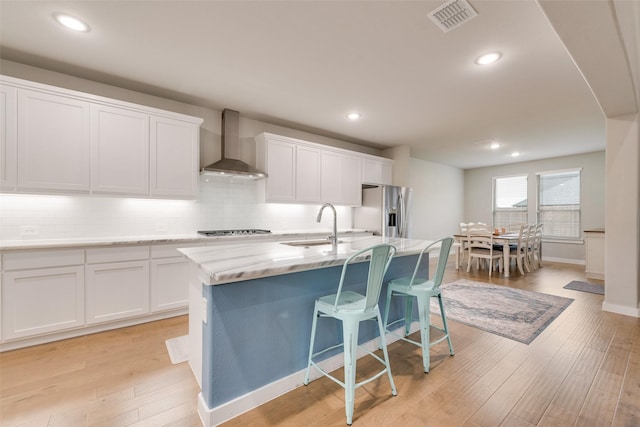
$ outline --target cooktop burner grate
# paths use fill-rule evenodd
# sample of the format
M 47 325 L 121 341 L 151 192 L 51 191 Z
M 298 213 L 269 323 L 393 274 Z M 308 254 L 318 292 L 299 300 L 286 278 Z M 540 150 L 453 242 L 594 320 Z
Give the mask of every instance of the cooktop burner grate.
M 234 229 L 232 230 L 205 230 L 197 231 L 198 234 L 209 236 L 242 236 L 246 235 L 267 234 L 271 233 L 270 230 L 258 229 Z

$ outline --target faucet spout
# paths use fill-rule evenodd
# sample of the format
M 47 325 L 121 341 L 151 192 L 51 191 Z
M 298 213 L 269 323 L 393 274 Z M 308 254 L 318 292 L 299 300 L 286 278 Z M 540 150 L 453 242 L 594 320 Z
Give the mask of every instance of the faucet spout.
M 323 210 L 327 207 L 331 208 L 333 212 L 333 232 L 331 238 L 332 245 L 335 250 L 338 244 L 337 231 L 337 213 L 335 207 L 330 203 L 324 203 L 321 207 L 318 213 L 317 218 L 317 222 L 321 221 Z

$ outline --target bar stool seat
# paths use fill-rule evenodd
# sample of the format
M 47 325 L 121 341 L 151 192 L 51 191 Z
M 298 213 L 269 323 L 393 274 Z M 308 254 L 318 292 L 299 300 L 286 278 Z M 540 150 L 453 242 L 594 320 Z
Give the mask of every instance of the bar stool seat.
M 355 389 L 378 378 L 386 373 L 389 379 L 393 397 L 397 394 L 390 367 L 381 314 L 378 306 L 378 302 L 385 273 L 395 252 L 395 248 L 387 244 L 383 244 L 364 249 L 352 255 L 344 263 L 337 293 L 319 298 L 315 301 L 310 343 L 308 364 L 305 374 L 304 385 L 308 385 L 310 381 L 310 368 L 313 367 L 345 389 L 345 401 L 346 421 L 348 425 L 352 424 L 354 408 L 354 399 Z M 314 349 L 317 321 L 319 317 L 331 317 L 342 321 L 343 338 L 344 342 L 314 353 Z M 344 281 L 349 265 L 362 259 L 369 252 L 369 266 L 365 295 L 350 291 L 342 291 Z M 377 321 L 384 359 L 362 347 L 358 346 L 359 323 L 366 320 L 372 320 Z M 344 345 L 344 381 L 341 381 L 321 368 L 313 359 L 319 355 Z M 357 351 L 358 347 L 385 366 L 380 372 L 358 383 L 355 382 L 356 373 Z

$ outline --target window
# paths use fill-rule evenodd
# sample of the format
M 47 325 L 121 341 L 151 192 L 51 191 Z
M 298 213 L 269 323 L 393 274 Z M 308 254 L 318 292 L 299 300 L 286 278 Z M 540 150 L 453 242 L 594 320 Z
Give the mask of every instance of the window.
M 544 224 L 544 236 L 548 238 L 569 239 L 580 239 L 580 228 L 581 211 L 580 196 L 580 182 L 581 170 L 569 170 L 567 171 L 545 172 L 538 174 L 538 222 Z
M 493 226 L 497 228 L 505 228 L 509 229 L 511 224 L 523 224 L 527 223 L 528 213 L 527 180 L 527 175 L 515 176 L 494 178 L 494 189 Z

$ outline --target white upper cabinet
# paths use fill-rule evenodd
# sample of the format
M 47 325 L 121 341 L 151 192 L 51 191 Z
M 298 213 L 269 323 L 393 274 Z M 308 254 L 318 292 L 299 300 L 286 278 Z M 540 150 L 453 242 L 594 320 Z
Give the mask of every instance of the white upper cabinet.
M 361 205 L 361 158 L 332 151 L 326 151 L 322 153 L 322 183 L 321 187 L 322 201 L 342 205 L 356 206 Z
M 364 157 L 362 165 L 362 183 L 381 184 L 385 184 L 389 185 L 392 184 L 392 167 L 393 161 L 387 159 L 365 158 Z
M 268 133 L 264 133 L 257 136 L 258 146 L 257 153 L 258 167 L 266 170 L 269 175 L 266 181 L 266 202 L 317 203 L 327 202 L 339 205 L 356 206 L 361 205 L 361 188 L 362 182 L 391 183 L 391 160 L 347 150 L 335 148 L 287 137 Z M 369 166 L 365 172 L 363 164 L 366 160 Z
M 78 99 L 30 90 L 18 90 L 18 155 L 17 164 L 18 170 L 17 183 L 18 189 L 34 190 L 40 189 L 89 192 L 89 139 L 90 103 Z
M 94 193 L 102 193 L 136 195 L 147 195 L 149 191 L 149 115 L 125 109 L 101 105 L 91 105 L 91 188 Z
M 7 189 L 15 189 L 17 178 L 16 174 L 17 156 L 17 113 L 16 88 L 5 86 L 0 86 L 0 187 Z
M 296 144 L 276 138 L 268 138 L 261 141 L 262 146 L 258 151 L 258 167 L 266 171 L 268 175 L 266 182 L 266 202 L 296 202 L 296 176 L 295 172 L 296 164 Z
M 161 196 L 196 197 L 198 192 L 199 160 L 199 128 L 188 122 L 168 118 L 151 116 L 150 152 L 150 196 Z
M 22 192 L 77 192 L 145 197 L 192 198 L 197 196 L 199 167 L 199 129 L 202 119 L 181 114 L 0 75 L 0 118 L 1 122 L 0 181 L 1 189 Z
M 300 202 L 321 203 L 321 169 L 322 151 L 316 148 L 299 145 L 296 148 L 296 175 L 295 179 L 296 185 L 296 201 Z

